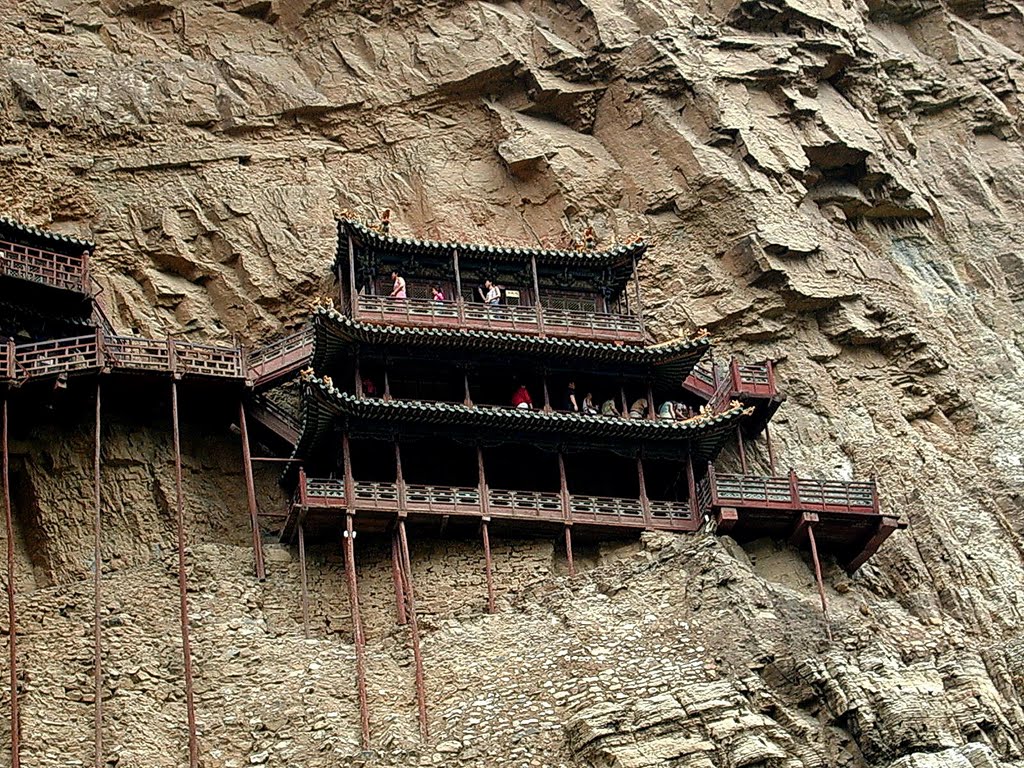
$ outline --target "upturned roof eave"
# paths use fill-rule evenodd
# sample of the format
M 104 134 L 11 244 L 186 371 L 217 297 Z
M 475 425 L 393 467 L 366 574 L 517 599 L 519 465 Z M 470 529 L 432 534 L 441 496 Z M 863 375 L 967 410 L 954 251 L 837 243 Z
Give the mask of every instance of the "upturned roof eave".
M 5 215 L 0 215 L 0 236 L 6 230 L 18 233 L 21 237 L 35 240 L 38 247 L 45 250 L 58 250 L 58 248 L 95 249 L 95 242 L 38 228 L 24 223 Z M 77 253 L 70 253 L 67 255 L 80 255 Z
M 448 241 L 434 241 L 383 235 L 358 222 L 347 219 L 338 219 L 339 240 L 336 256 L 338 262 L 347 261 L 347 254 L 342 247 L 340 235 L 344 232 L 364 243 L 371 243 L 382 250 L 398 253 L 416 252 L 437 256 L 447 256 L 457 249 L 461 256 L 510 261 L 527 261 L 534 256 L 539 263 L 572 264 L 595 267 L 624 264 L 632 260 L 642 258 L 649 246 L 644 242 L 619 245 L 609 249 L 596 251 L 583 251 L 535 248 L 522 246 L 499 246 Z

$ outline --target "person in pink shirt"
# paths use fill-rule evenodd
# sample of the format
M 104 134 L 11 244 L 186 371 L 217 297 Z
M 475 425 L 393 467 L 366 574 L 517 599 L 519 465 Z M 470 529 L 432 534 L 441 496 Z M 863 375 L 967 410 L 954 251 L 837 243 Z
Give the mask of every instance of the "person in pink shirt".
M 394 271 L 390 274 L 393 281 L 393 288 L 390 297 L 400 299 L 407 299 L 406 286 L 406 280 L 396 271 Z
M 432 293 L 432 298 L 437 301 L 445 301 L 445 295 L 443 291 L 439 285 L 435 285 L 431 287 Z

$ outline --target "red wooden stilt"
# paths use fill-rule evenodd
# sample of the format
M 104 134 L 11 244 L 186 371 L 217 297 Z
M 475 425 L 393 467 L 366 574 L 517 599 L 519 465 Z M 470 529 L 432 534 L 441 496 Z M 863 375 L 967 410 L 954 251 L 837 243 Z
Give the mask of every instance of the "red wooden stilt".
M 102 648 L 101 627 L 100 622 L 102 561 L 101 544 L 101 386 L 97 380 L 95 413 L 94 454 L 94 625 L 93 647 L 94 657 L 94 744 L 95 768 L 102 768 L 105 764 L 103 757 L 102 723 L 103 719 L 103 701 L 102 692 L 103 680 L 101 658 Z
M 187 590 L 182 475 L 179 422 L 177 382 L 172 380 L 173 447 L 175 456 L 177 523 L 178 574 L 180 605 L 181 632 L 182 638 L 187 716 L 188 720 L 189 764 L 190 768 L 198 768 L 198 748 L 194 702 L 193 675 L 189 629 Z
M 350 512 L 346 514 L 345 547 L 345 556 L 350 602 L 353 624 L 357 674 L 357 687 L 360 710 L 361 734 L 362 749 L 368 749 L 370 743 L 369 720 L 366 681 L 365 640 L 359 607 L 357 579 L 355 566 L 353 514 Z
M 495 594 L 492 571 L 492 560 L 488 526 L 488 519 L 483 519 L 481 526 L 484 552 L 485 556 L 485 567 L 487 591 L 487 612 L 493 615 L 496 611 L 495 604 Z
M 20 768 L 20 722 L 18 692 L 17 651 L 16 647 L 17 631 L 15 589 L 14 540 L 12 512 L 9 482 L 8 411 L 7 401 L 5 397 L 2 407 L 2 476 L 4 497 L 7 544 L 7 578 L 9 659 L 10 692 L 11 764 L 12 768 Z
M 776 474 L 776 466 L 775 455 L 769 426 L 766 422 L 765 427 L 765 435 L 769 459 L 770 474 L 773 478 Z
M 571 525 L 566 524 L 564 530 L 565 542 L 569 576 L 574 578 L 575 574 L 571 530 Z
M 650 528 L 652 523 L 652 519 L 650 505 L 650 501 L 647 493 L 645 476 L 642 459 L 642 456 L 638 454 L 637 461 L 639 498 L 645 523 L 645 527 Z
M 392 544 L 391 548 L 392 564 L 392 572 L 396 603 L 396 616 L 398 625 L 403 625 L 407 624 L 406 610 L 404 596 L 405 589 L 400 561 L 401 561 L 399 549 L 398 533 L 397 528 L 392 531 Z
M 406 596 L 408 605 L 408 616 L 415 666 L 417 702 L 421 734 L 424 740 L 429 739 L 429 725 L 427 715 L 423 659 L 421 650 L 418 623 L 416 615 L 414 587 L 412 577 L 410 553 L 404 520 L 400 519 L 398 525 L 399 538 L 401 547 L 402 561 L 405 577 Z
M 261 581 L 265 579 L 265 568 L 258 517 L 258 510 L 253 475 L 251 451 L 247 428 L 247 422 L 244 404 L 240 402 L 239 409 L 240 427 L 247 495 L 247 500 L 250 517 L 256 576 Z
M 809 539 L 817 583 L 826 630 L 827 636 L 830 641 L 833 640 L 833 637 L 829 620 L 827 600 L 823 582 L 822 572 L 819 559 L 814 532 L 814 526 L 811 524 L 807 526 L 807 534 Z
M 748 474 L 748 470 L 742 429 L 738 423 L 737 426 L 737 435 L 742 474 Z
M 300 516 L 297 527 L 301 588 L 301 604 L 304 634 L 304 638 L 309 638 L 308 582 L 307 577 L 306 559 L 304 533 L 304 521 L 306 509 L 300 510 Z

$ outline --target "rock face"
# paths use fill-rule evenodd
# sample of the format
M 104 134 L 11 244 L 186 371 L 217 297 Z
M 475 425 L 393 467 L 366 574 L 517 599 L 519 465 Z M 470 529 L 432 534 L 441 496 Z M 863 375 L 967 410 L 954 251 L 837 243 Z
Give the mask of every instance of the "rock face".
M 591 222 L 605 245 L 640 233 L 655 246 L 640 270 L 653 327 L 662 334 L 706 326 L 726 349 L 750 358 L 773 356 L 789 399 L 774 423 L 779 455 L 803 475 L 879 475 L 887 508 L 911 521 L 854 579 L 826 565 L 834 642 L 826 642 L 809 569 L 797 554 L 765 542 L 741 549 L 713 539 L 651 537 L 637 551 L 592 552 L 592 570 L 570 583 L 547 541 L 511 546 L 500 560 L 503 613 L 484 618 L 476 546 L 414 545 L 423 611 L 432 743 L 418 743 L 405 632 L 391 625 L 387 554 L 371 543 L 359 566 L 367 603 L 374 755 L 359 755 L 350 624 L 335 552 L 314 564 L 313 640 L 302 640 L 295 564 L 283 550 L 263 587 L 248 578 L 243 487 L 228 425 L 194 425 L 188 465 L 201 749 L 205 766 L 381 764 L 955 767 L 1024 765 L 1024 552 L 1021 490 L 1024 485 L 1024 144 L 1024 6 L 1008 0 L 715 0 L 591 0 L 508 3 L 309 0 L 21 0 L 0 13 L 0 209 L 24 220 L 97 240 L 96 272 L 112 320 L 123 330 L 257 340 L 304 318 L 309 297 L 329 287 L 336 213 L 394 209 L 397 235 L 554 244 Z M 19 569 L 24 633 L 23 719 L 26 764 L 57 767 L 91 759 L 91 599 L 84 578 L 90 570 L 88 421 L 69 420 L 15 444 Z M 119 766 L 181 765 L 184 739 L 174 593 L 166 427 L 153 418 L 111 425 L 103 493 L 110 509 L 104 557 L 109 579 L 107 744 Z M 271 474 L 260 480 L 264 512 L 281 508 Z

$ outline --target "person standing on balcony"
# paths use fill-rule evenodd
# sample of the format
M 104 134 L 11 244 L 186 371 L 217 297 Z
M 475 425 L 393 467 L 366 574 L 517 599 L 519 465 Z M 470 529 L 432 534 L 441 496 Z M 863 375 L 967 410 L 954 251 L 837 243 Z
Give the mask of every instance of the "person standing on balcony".
M 432 298 L 436 301 L 445 301 L 445 295 L 439 284 L 431 287 L 432 294 Z
M 594 415 L 598 413 L 598 408 L 594 405 L 591 392 L 587 392 L 582 403 L 580 412 L 585 415 Z
M 396 271 L 394 271 L 390 274 L 393 281 L 393 289 L 389 297 L 399 299 L 407 299 L 406 284 L 406 280 Z
M 532 399 L 525 385 L 526 384 L 520 384 L 514 393 L 511 400 L 513 407 L 520 409 L 524 409 L 528 410 L 533 408 Z
M 574 381 L 570 380 L 567 385 L 563 401 L 561 405 L 561 409 L 572 413 L 578 413 L 580 409 L 578 403 L 575 390 L 576 386 Z
M 497 306 L 500 304 L 501 296 L 500 288 L 491 281 L 492 280 L 486 279 L 482 288 L 478 288 L 478 291 L 485 304 L 492 306 Z

